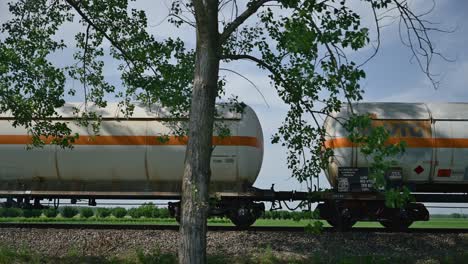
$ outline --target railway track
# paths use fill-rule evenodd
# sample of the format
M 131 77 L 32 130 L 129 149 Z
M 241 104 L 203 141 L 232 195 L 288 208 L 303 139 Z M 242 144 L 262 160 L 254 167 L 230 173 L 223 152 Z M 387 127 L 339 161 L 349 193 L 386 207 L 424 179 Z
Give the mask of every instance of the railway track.
M 180 227 L 176 225 L 159 225 L 147 224 L 143 225 L 139 224 L 83 224 L 47 223 L 0 223 L 0 229 L 5 228 L 19 228 L 42 229 L 90 229 L 113 230 L 170 230 L 177 231 Z M 304 227 L 265 226 L 252 226 L 244 231 L 263 232 L 305 232 Z M 468 228 L 465 229 L 461 228 L 409 228 L 405 233 L 468 233 Z M 392 233 L 393 231 L 383 228 L 360 227 L 356 227 L 347 232 L 389 233 Z M 208 226 L 208 231 L 239 231 L 238 227 L 232 226 Z M 322 230 L 325 232 L 337 232 L 336 230 L 330 227 L 326 227 Z

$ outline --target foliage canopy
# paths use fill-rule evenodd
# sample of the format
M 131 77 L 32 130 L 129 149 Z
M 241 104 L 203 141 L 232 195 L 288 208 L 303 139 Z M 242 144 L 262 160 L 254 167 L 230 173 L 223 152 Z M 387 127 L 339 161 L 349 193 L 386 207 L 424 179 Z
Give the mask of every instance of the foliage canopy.
M 132 7 L 132 1 L 124 0 L 101 1 L 97 0 L 19 0 L 8 4 L 12 18 L 2 25 L 1 32 L 4 37 L 0 42 L 0 112 L 10 111 L 15 118 L 13 126 L 26 126 L 33 139 L 33 145 L 39 146 L 50 142 L 68 148 L 78 136 L 69 129 L 66 122 L 59 122 L 51 117 L 58 117 L 56 109 L 64 105 L 66 97 L 77 95 L 77 88 L 70 88 L 69 82 L 74 80 L 81 84 L 85 103 L 83 109 L 75 109 L 77 122 L 97 128 L 101 117 L 86 107 L 88 103 L 104 108 L 109 95 L 115 95 L 119 100 L 124 114 L 131 115 L 134 101 L 168 106 L 175 116 L 185 114 L 189 108 L 194 75 L 195 49 L 179 38 L 162 39 L 150 33 L 146 11 Z M 361 64 L 349 59 L 348 54 L 369 44 L 369 29 L 361 25 L 360 13 L 349 6 L 347 1 L 281 0 L 250 0 L 243 6 L 236 1 L 218 1 L 218 9 L 223 18 L 218 26 L 222 28 L 219 38 L 218 57 L 224 63 L 240 60 L 251 61 L 266 72 L 281 99 L 290 107 L 283 124 L 271 140 L 275 143 L 281 142 L 288 150 L 288 165 L 297 179 L 304 181 L 318 175 L 332 153 L 331 149 L 322 150 L 326 134 L 320 118 L 340 109 L 344 102 L 353 102 L 361 100 L 363 92 L 359 84 L 365 74 Z M 406 1 L 390 0 L 362 0 L 374 15 L 378 37 L 380 37 L 378 12 L 395 12 L 407 27 L 402 29 L 409 33 L 406 41 L 424 72 L 430 77 L 429 64 L 431 56 L 435 53 L 427 33 L 430 29 L 425 21 L 413 12 Z M 194 8 L 192 1 L 174 0 L 169 10 L 168 20 L 175 28 L 196 26 L 193 18 Z M 117 88 L 106 79 L 104 72 L 105 60 L 110 56 L 119 64 L 116 68 L 121 80 L 121 87 Z M 73 45 L 67 44 L 61 36 L 67 23 L 80 23 L 82 30 L 76 34 Z M 74 50 L 73 62 L 57 64 L 52 58 L 68 47 Z M 222 98 L 226 76 L 218 76 L 218 96 Z M 396 152 L 382 149 L 384 155 Z M 412 44 L 419 41 L 419 46 Z

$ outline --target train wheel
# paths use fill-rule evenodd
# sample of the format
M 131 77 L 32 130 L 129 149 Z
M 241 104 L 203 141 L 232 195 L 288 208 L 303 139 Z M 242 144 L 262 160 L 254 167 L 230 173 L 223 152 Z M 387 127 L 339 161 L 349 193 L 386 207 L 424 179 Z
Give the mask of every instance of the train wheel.
M 342 232 L 345 231 L 349 231 L 354 225 L 357 221 L 349 218 L 343 218 L 339 219 L 335 218 L 334 219 L 330 219 L 326 220 L 328 224 L 329 224 L 338 231 Z
M 181 203 L 179 202 L 174 202 L 176 203 L 170 202 L 168 204 L 168 209 L 171 217 L 174 217 L 178 224 L 179 223 L 180 225 L 181 209 Z
M 331 219 L 329 219 L 326 221 L 338 231 L 349 231 L 352 227 L 357 221 L 352 216 L 351 211 L 349 208 L 343 207 L 337 205 L 335 208 L 334 212 Z
M 381 223 L 380 224 L 386 228 L 395 231 L 405 231 L 410 227 L 413 222 L 414 221 L 408 220 L 403 220 L 405 221 L 399 220 L 401 221 L 387 220 L 383 220 L 379 222 Z
M 379 222 L 382 226 L 386 228 L 391 229 L 392 227 L 391 221 L 387 220 L 381 220 L 383 221 L 379 221 Z
M 389 219 L 384 220 L 380 221 L 380 224 L 386 228 L 387 228 L 394 231 L 406 231 L 413 222 L 413 220 L 410 216 L 408 211 L 405 209 L 401 209 L 399 210 L 395 210 L 393 213 L 392 217 Z
M 254 224 L 257 218 L 261 216 L 264 210 L 264 203 L 257 204 L 253 203 L 243 203 L 235 206 L 230 210 L 227 216 L 237 228 L 241 229 L 245 229 L 249 227 Z
M 334 202 L 327 202 L 318 205 L 316 210 L 318 210 L 320 217 L 325 220 L 334 228 L 338 231 L 347 231 L 351 229 L 353 225 L 358 221 L 351 211 L 351 209 L 346 206 L 341 202 L 336 201 Z

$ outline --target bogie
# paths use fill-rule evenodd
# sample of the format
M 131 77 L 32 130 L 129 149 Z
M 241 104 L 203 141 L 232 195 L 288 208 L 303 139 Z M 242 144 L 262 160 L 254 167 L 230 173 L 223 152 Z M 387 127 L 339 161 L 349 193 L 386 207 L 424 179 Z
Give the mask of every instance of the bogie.
M 348 230 L 358 221 L 378 221 L 385 227 L 394 231 L 405 231 L 415 221 L 427 221 L 429 218 L 429 213 L 424 205 L 419 203 L 411 203 L 402 208 L 390 208 L 386 207 L 384 201 L 374 201 L 352 200 L 342 201 L 336 200 L 334 201 L 327 201 L 317 206 L 317 209 L 321 218 L 327 221 L 333 227 L 340 231 L 344 231 Z
M 265 209 L 264 203 L 255 203 L 252 201 L 246 200 L 248 201 L 222 201 L 214 202 L 210 204 L 209 215 L 212 216 L 228 217 L 234 225 L 240 229 L 245 229 L 249 227 L 264 213 Z M 180 202 L 173 203 L 168 203 L 168 208 L 171 216 L 175 218 L 180 223 L 180 219 L 181 211 Z

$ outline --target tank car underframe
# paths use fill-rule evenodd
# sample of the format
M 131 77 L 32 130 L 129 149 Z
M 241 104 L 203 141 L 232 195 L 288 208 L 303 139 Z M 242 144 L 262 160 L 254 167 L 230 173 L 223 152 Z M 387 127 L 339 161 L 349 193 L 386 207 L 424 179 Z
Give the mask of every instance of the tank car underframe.
M 249 227 L 264 213 L 265 209 L 265 204 L 262 202 L 255 202 L 250 199 L 214 199 L 210 201 L 209 216 L 216 216 L 225 217 L 229 218 L 236 227 L 240 229 L 245 229 Z M 178 222 L 180 221 L 181 207 L 181 202 L 168 202 L 168 208 L 171 216 L 175 218 Z
M 412 193 L 415 201 L 402 208 L 390 208 L 385 205 L 385 197 L 383 193 L 373 192 L 352 192 L 346 193 L 328 192 L 320 195 L 321 200 L 317 207 L 320 218 L 326 220 L 329 224 L 342 231 L 350 229 L 357 221 L 378 221 L 385 227 L 397 231 L 401 231 L 405 230 L 415 221 L 425 221 L 429 220 L 429 213 L 426 207 L 423 203 L 464 203 L 468 202 L 468 194 L 464 193 Z
M 321 219 L 325 220 L 332 226 L 341 231 L 349 230 L 357 221 L 378 221 L 385 227 L 397 231 L 405 230 L 415 221 L 425 221 L 429 220 L 429 213 L 423 203 L 410 203 L 403 208 L 389 208 L 385 206 L 385 201 L 379 200 L 328 200 L 316 206 Z
M 331 191 L 315 191 L 309 192 L 287 191 L 277 191 L 269 189 L 260 189 L 254 188 L 243 192 L 217 192 L 212 194 L 212 197 L 226 199 L 239 199 L 260 202 L 291 201 L 308 201 L 313 203 L 322 202 L 330 200 L 385 200 L 383 193 L 369 192 L 364 192 L 342 193 Z M 18 191 L 0 190 L 0 198 L 23 198 L 32 200 L 35 199 L 101 199 L 142 200 L 146 199 L 165 200 L 179 200 L 181 196 L 179 192 L 105 192 L 96 192 L 74 191 L 69 192 L 59 191 Z M 411 193 L 417 202 L 448 203 L 468 203 L 468 193 L 461 193 Z
M 367 192 L 340 193 L 332 191 L 316 191 L 308 192 L 267 190 L 255 188 L 244 192 L 217 192 L 212 194 L 212 197 L 226 199 L 234 199 L 249 200 L 259 202 L 290 201 L 308 201 L 313 203 L 322 202 L 330 200 L 385 200 L 383 193 Z M 142 200 L 146 199 L 165 200 L 180 200 L 180 192 L 96 192 L 74 191 L 70 192 L 56 191 L 16 191 L 0 190 L 0 198 L 24 198 L 32 200 L 35 199 L 101 199 Z M 468 193 L 411 193 L 417 202 L 448 203 L 468 203 Z

